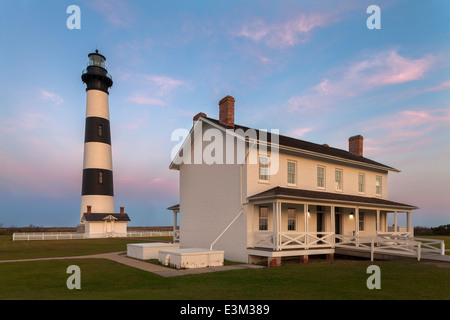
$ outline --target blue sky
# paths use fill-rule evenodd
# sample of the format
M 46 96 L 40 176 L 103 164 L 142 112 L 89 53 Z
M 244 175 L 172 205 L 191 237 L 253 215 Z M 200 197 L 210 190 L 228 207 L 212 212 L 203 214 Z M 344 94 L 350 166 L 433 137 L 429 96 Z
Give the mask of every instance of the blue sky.
M 413 225 L 433 226 L 450 223 L 450 174 L 448 165 L 450 158 L 450 41 L 450 5 L 448 1 L 142 1 L 135 0 L 45 1 L 19 0 L 0 2 L 1 114 L 0 129 L 0 222 L 7 226 L 75 226 L 79 219 L 86 94 L 80 75 L 87 62 L 87 54 L 97 49 L 107 57 L 107 67 L 115 82 L 110 92 L 110 103 L 116 207 L 125 206 L 132 219 L 132 225 L 172 225 L 172 215 L 165 209 L 178 202 L 178 172 L 169 170 L 171 149 L 177 144 L 169 139 L 176 128 L 191 128 L 193 115 L 201 111 L 214 118 L 218 118 L 218 101 L 228 94 L 236 98 L 236 122 L 253 128 L 279 129 L 280 133 L 317 143 L 347 149 L 348 137 L 359 133 L 365 137 L 365 156 L 399 169 L 402 173 L 390 173 L 389 198 L 421 207 L 413 217 Z M 368 30 L 366 8 L 373 3 L 381 7 L 381 30 Z M 68 5 L 78 5 L 81 11 L 81 30 L 69 30 L 66 25 Z

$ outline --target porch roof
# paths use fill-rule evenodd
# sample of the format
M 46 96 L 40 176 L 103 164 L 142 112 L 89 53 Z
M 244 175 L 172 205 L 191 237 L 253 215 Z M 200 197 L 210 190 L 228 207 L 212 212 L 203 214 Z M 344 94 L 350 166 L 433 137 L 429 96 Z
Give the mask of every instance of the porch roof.
M 358 196 L 345 194 L 299 189 L 276 187 L 249 197 L 248 198 L 249 201 L 256 200 L 274 198 L 294 198 L 300 200 L 326 201 L 336 203 L 345 203 L 353 205 L 369 205 L 393 209 L 403 209 L 412 210 L 419 209 L 415 206 L 378 198 Z

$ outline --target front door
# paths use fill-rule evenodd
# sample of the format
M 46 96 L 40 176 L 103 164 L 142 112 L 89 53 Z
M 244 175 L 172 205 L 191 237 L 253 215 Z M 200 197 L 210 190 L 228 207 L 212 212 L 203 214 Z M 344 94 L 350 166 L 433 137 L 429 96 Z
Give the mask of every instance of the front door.
M 335 234 L 339 234 L 340 236 L 341 232 L 341 216 L 343 215 L 336 213 L 335 214 Z M 336 239 L 336 242 L 340 242 L 340 239 Z

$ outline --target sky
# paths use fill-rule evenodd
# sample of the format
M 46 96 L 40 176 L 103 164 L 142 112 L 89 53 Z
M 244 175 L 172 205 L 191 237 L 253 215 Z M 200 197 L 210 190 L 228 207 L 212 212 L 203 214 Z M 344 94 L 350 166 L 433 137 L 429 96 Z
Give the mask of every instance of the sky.
M 40 0 L 2 0 L 0 5 L 0 223 L 4 226 L 76 226 L 79 222 L 83 158 L 86 92 L 80 76 L 88 61 L 87 55 L 97 49 L 107 58 L 107 67 L 114 81 L 109 98 L 112 137 L 115 207 L 124 206 L 132 219 L 131 226 L 167 226 L 172 224 L 172 214 L 166 208 L 179 202 L 179 171 L 169 170 L 172 149 L 178 144 L 170 139 L 176 129 L 191 129 L 193 115 L 201 112 L 218 119 L 218 101 L 229 94 L 236 99 L 235 123 L 258 129 L 279 129 L 280 134 L 347 150 L 349 137 L 358 134 L 364 135 L 364 156 L 402 171 L 389 173 L 389 199 L 418 206 L 411 223 L 416 226 L 436 226 L 450 223 L 450 2 L 445 0 L 413 1 L 330 1 L 176 0 L 162 1 L 134 0 Z M 379 5 L 381 29 L 369 29 L 366 22 L 373 14 L 366 11 L 370 5 Z M 80 8 L 80 29 L 69 29 L 66 22 L 73 14 L 66 9 L 72 4 Z

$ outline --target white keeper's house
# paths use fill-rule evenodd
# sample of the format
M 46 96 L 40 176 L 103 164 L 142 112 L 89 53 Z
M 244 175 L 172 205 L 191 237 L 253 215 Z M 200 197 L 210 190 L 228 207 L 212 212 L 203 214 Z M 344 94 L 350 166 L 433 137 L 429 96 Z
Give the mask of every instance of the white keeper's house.
M 399 173 L 399 170 L 363 156 L 363 137 L 359 135 L 349 138 L 349 150 L 344 150 L 300 140 L 266 131 L 253 129 L 234 123 L 235 98 L 228 96 L 219 102 L 219 120 L 212 119 L 202 112 L 195 116 L 192 129 L 170 165 L 170 169 L 179 170 L 180 192 L 180 204 L 168 208 L 174 212 L 174 225 L 176 229 L 178 212 L 180 230 L 176 232 L 176 239 L 180 244 L 180 248 L 212 248 L 225 251 L 225 259 L 244 262 L 254 262 L 264 259 L 271 265 L 280 265 L 283 257 L 295 257 L 306 262 L 310 255 L 323 254 L 333 258 L 337 246 L 367 237 L 386 236 L 392 235 L 412 237 L 411 213 L 418 207 L 390 200 L 388 196 L 388 173 Z M 398 214 L 406 215 L 405 225 L 400 228 Z M 388 227 L 388 214 L 393 222 Z

